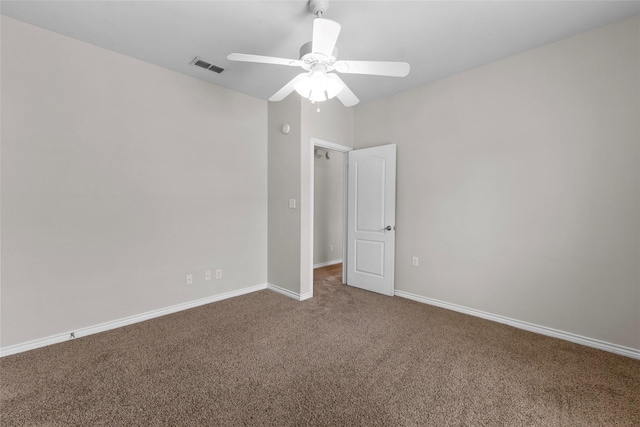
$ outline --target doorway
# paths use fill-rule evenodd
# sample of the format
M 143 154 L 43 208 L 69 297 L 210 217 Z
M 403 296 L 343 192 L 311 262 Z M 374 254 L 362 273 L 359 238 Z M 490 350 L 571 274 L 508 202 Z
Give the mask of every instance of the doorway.
M 357 150 L 322 140 L 310 138 L 310 143 L 302 152 L 303 156 L 302 169 L 301 255 L 300 259 L 301 299 L 313 298 L 314 233 L 314 164 L 316 147 L 343 153 L 343 164 L 344 190 L 342 239 L 343 255 L 342 282 L 364 289 L 392 296 L 394 292 L 395 238 L 395 204 L 396 144 L 389 144 Z M 357 275 L 362 280 L 358 284 Z
M 310 182 L 309 186 L 311 207 L 310 212 L 310 252 L 310 294 L 313 295 L 313 269 L 317 266 L 327 265 L 336 260 L 336 255 L 341 254 L 340 258 L 343 266 L 346 265 L 347 259 L 346 222 L 347 196 L 347 154 L 353 148 L 313 138 L 311 138 L 310 151 Z M 316 164 L 330 175 L 323 177 L 327 181 L 318 183 L 318 191 L 331 198 L 331 200 L 321 198 L 316 201 L 316 178 L 315 174 Z M 320 228 L 328 225 L 329 235 L 327 239 L 322 238 L 316 239 L 316 231 L 322 231 L 316 227 L 316 215 Z M 316 203 L 326 203 L 327 210 L 316 209 Z M 336 196 L 342 199 L 336 214 L 335 203 Z M 346 283 L 346 269 L 342 267 L 342 283 Z M 341 182 L 342 190 L 335 189 L 336 181 Z M 326 157 L 329 152 L 329 158 Z
M 318 147 L 314 147 L 314 226 L 313 259 L 314 281 L 317 269 L 332 266 L 340 267 L 343 260 L 343 230 L 344 208 L 344 153 Z M 333 268 L 334 273 L 338 270 Z

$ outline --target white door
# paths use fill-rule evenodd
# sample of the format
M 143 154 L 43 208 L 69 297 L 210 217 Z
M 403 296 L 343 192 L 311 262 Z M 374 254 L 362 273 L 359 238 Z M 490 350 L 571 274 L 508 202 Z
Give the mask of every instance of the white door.
M 394 292 L 395 213 L 396 167 L 396 144 L 351 151 L 348 154 L 348 185 L 347 236 L 348 240 L 347 269 L 347 284 L 356 287 L 392 296 Z

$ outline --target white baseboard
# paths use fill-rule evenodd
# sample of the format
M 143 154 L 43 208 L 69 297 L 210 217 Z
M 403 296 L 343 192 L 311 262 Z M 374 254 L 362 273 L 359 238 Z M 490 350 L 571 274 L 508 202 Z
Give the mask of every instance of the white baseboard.
M 401 297 L 501 323 L 540 334 L 557 338 L 640 360 L 640 350 L 606 342 L 510 318 L 481 311 L 402 291 L 396 290 L 394 294 Z M 299 294 L 272 284 L 262 284 L 176 305 L 80 329 L 73 331 L 76 338 L 90 335 L 125 326 L 188 309 L 261 290 L 268 289 L 299 301 L 303 301 L 312 297 L 312 293 Z M 69 340 L 71 331 L 10 346 L 0 349 L 0 357 L 7 356 Z
M 568 341 L 636 359 L 640 359 L 640 350 L 590 338 L 563 331 L 518 320 L 477 310 L 454 304 L 401 291 L 396 290 L 394 295 L 427 304 L 451 310 L 493 321 L 536 333 Z
M 341 259 L 337 259 L 339 260 L 334 260 L 316 264 L 313 265 L 313 269 L 324 267 L 328 266 L 342 263 L 344 261 Z
M 0 357 L 7 356 L 50 345 L 68 341 L 72 331 L 77 339 L 78 338 L 144 321 L 169 314 L 211 303 L 257 291 L 267 289 L 267 284 L 261 284 L 217 295 L 179 304 L 116 320 L 107 322 L 92 326 L 78 329 L 71 331 L 2 348 L 0 348 Z
M 300 301 L 303 301 L 312 298 L 313 296 L 312 292 L 307 292 L 309 293 L 301 294 L 300 297 Z
M 267 288 L 273 291 L 294 299 L 299 301 L 303 301 L 312 297 L 313 296 L 311 292 L 303 294 L 300 294 L 278 286 L 271 284 L 267 284 Z

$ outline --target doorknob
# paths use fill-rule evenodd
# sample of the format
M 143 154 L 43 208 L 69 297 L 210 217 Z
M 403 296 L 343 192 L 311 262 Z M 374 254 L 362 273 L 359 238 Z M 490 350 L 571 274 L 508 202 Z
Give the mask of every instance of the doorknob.
M 381 231 L 391 231 L 392 229 L 395 230 L 395 226 L 391 227 L 393 226 L 390 226 L 390 225 L 380 230 Z

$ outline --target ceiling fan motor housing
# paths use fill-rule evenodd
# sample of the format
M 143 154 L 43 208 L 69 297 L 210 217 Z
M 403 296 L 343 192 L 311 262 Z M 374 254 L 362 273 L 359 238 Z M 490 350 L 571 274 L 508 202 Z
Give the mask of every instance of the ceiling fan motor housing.
M 300 53 L 299 59 L 309 66 L 313 65 L 315 63 L 323 63 L 328 66 L 331 66 L 336 60 L 338 56 L 338 51 L 337 47 L 334 47 L 331 57 L 321 53 L 313 52 L 312 49 L 312 42 L 308 42 L 303 45 L 300 49 L 299 53 Z

